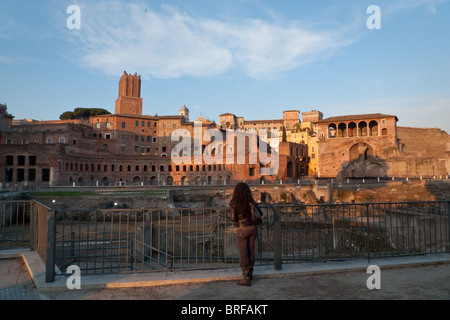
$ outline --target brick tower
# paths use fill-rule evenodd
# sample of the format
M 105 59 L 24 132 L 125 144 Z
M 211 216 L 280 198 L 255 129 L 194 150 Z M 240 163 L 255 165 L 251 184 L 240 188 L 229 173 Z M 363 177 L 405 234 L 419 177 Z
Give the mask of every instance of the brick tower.
M 119 96 L 116 101 L 115 112 L 117 114 L 127 114 L 142 115 L 142 104 L 143 100 L 140 96 L 141 86 L 141 78 L 135 72 L 135 75 L 127 74 L 125 70 L 119 82 Z

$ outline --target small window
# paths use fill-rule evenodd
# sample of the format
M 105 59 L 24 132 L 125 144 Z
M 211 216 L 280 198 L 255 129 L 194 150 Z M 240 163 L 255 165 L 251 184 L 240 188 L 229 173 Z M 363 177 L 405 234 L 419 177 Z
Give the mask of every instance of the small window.
M 6 165 L 9 166 L 13 166 L 14 164 L 14 156 L 11 155 L 7 155 L 6 158 Z
M 29 156 L 29 165 L 32 166 L 36 166 L 36 156 Z

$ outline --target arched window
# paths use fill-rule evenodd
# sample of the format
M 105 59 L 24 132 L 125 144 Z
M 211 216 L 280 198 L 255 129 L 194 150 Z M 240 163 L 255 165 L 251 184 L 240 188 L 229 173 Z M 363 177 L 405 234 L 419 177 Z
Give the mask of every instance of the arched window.
M 337 136 L 340 137 L 347 137 L 347 125 L 345 123 L 341 123 L 338 125 L 338 129 Z
M 330 124 L 328 128 L 328 138 L 335 138 L 336 136 L 337 129 L 335 124 Z
M 356 137 L 357 135 L 357 131 L 356 129 L 357 127 L 355 122 L 350 122 L 348 125 L 348 137 Z
M 379 135 L 378 130 L 378 122 L 374 120 L 373 120 L 369 122 L 369 136 L 377 136 Z
M 359 136 L 363 137 L 368 135 L 367 128 L 367 123 L 364 121 L 362 121 L 358 124 Z

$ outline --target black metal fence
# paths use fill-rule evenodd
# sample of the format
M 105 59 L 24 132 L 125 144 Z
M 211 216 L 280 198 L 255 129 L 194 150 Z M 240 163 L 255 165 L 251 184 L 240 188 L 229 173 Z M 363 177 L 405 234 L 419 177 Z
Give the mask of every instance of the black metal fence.
M 52 282 L 55 276 L 54 265 L 63 273 L 68 266 L 76 264 L 83 274 L 147 272 L 179 270 L 226 268 L 239 266 L 239 255 L 236 238 L 236 230 L 230 219 L 230 208 L 117 209 L 111 210 L 68 211 L 56 212 L 31 200 L 31 202 L 0 202 L 0 221 L 5 221 L 0 226 L 0 249 L 15 246 L 23 239 L 33 249 L 38 250 L 47 266 L 47 281 Z M 357 257 L 371 258 L 432 253 L 450 253 L 450 201 L 422 202 L 306 205 L 298 204 L 273 205 L 260 204 L 266 220 L 259 228 L 257 247 L 257 264 L 273 264 L 277 270 L 287 263 L 335 259 L 347 259 Z M 25 232 L 17 231 L 19 227 L 30 230 L 28 240 Z M 19 216 L 11 216 L 11 212 L 18 212 Z

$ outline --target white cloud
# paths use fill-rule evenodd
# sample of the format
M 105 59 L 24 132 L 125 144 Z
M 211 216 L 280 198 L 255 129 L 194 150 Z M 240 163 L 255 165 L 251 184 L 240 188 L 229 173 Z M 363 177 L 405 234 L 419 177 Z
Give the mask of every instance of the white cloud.
M 141 73 L 144 77 L 175 78 L 187 75 L 204 77 L 222 74 L 233 71 L 242 71 L 248 76 L 256 79 L 269 78 L 307 63 L 330 56 L 338 49 L 352 43 L 343 39 L 342 32 L 337 31 L 327 32 L 314 32 L 300 27 L 298 22 L 272 22 L 255 19 L 233 22 L 194 17 L 186 13 L 182 13 L 171 7 L 165 6 L 159 12 L 147 9 L 143 6 L 112 1 L 102 1 L 97 3 L 90 3 L 82 6 L 82 25 L 77 38 L 81 64 L 86 67 L 93 68 L 112 75 L 120 74 L 124 70 Z M 73 33 L 67 32 L 68 36 L 73 39 Z

